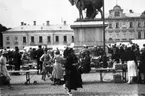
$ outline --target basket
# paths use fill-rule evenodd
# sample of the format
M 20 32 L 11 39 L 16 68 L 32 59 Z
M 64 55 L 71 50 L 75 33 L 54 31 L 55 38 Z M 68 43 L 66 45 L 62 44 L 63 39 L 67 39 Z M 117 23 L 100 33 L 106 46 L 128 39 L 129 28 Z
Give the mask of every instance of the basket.
M 115 74 L 113 75 L 114 83 L 122 83 L 121 75 L 119 74 Z

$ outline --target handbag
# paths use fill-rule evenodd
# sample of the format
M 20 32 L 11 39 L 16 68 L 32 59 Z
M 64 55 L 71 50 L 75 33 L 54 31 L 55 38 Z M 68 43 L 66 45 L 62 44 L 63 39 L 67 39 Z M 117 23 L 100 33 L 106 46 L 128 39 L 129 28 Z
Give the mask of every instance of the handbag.
M 78 69 L 78 72 L 82 74 L 83 73 L 83 69 L 85 69 L 81 66 L 78 66 L 77 71 Z

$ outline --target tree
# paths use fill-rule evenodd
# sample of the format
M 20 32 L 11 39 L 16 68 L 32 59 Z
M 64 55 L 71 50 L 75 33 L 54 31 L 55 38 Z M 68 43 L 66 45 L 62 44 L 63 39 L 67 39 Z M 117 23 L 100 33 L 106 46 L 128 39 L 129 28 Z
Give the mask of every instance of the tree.
M 7 30 L 9 29 L 1 24 L 0 25 L 0 48 L 4 47 L 3 46 L 3 37 L 2 32 Z

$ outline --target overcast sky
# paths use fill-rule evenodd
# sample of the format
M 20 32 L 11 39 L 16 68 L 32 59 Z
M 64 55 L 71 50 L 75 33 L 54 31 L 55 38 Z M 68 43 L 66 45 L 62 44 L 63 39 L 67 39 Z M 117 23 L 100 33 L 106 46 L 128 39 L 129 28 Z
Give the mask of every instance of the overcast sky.
M 68 24 L 72 24 L 78 17 L 78 11 L 76 7 L 75 6 L 71 6 L 70 2 L 67 0 L 0 0 L 0 23 L 5 26 L 13 28 L 14 27 L 20 26 L 20 22 L 24 22 L 31 25 L 33 24 L 33 21 L 36 21 L 38 25 L 42 25 L 44 23 L 49 20 L 51 24 L 59 24 L 63 22 L 60 22 L 66 20 Z M 121 6 L 122 10 L 123 8 L 125 13 L 126 13 L 131 9 L 136 13 L 142 13 L 145 9 L 145 0 L 104 0 L 105 2 L 105 13 L 108 13 L 110 9 L 112 9 L 116 4 L 116 3 Z

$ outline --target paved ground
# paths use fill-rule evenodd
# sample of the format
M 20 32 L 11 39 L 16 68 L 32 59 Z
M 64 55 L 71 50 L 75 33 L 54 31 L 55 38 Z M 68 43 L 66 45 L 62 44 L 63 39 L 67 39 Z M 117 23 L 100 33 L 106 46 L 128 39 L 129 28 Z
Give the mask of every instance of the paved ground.
M 109 73 L 102 76 L 104 76 L 104 81 L 107 81 L 103 83 L 101 83 L 99 82 L 100 78 L 98 73 L 90 73 L 88 74 L 84 74 L 82 75 L 83 83 L 83 88 L 78 89 L 77 91 L 73 91 L 73 96 L 145 96 L 145 85 L 141 84 L 135 84 L 119 83 L 109 82 L 113 80 L 113 73 Z M 12 89 L 7 88 L 9 87 L 4 87 L 3 91 L 2 89 L 1 92 L 1 96 L 69 96 L 66 94 L 66 90 L 61 86 L 63 85 L 51 85 L 52 82 L 49 79 L 49 78 L 45 81 L 41 80 L 41 76 L 39 75 L 35 75 L 32 77 L 31 84 L 29 85 L 24 85 L 25 79 L 25 75 L 20 75 L 22 76 L 11 76 L 12 79 L 11 82 L 14 88 Z M 37 80 L 38 84 L 36 85 L 34 85 L 32 84 L 34 80 Z

